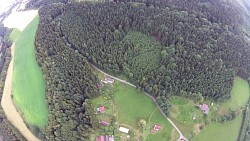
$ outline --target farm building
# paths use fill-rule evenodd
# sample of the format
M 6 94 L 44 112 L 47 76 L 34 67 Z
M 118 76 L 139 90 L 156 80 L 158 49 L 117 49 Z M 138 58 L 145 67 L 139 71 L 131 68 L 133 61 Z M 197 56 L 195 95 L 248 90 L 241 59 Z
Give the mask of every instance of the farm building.
M 157 131 L 161 130 L 162 127 L 159 125 L 154 125 L 153 129 L 151 131 L 152 133 L 156 133 Z
M 119 130 L 120 131 L 124 133 L 127 133 L 128 135 L 129 129 L 128 128 L 120 127 Z
M 112 78 L 105 78 L 105 80 L 100 80 L 104 83 L 107 84 L 108 83 L 112 83 L 110 84 L 114 83 L 114 79 Z
M 109 122 L 105 121 L 100 121 L 99 123 L 104 126 L 109 126 Z
M 209 112 L 209 108 L 208 105 L 204 104 L 203 104 L 199 106 L 202 111 L 206 114 L 210 113 Z
M 96 137 L 96 141 L 114 141 L 114 139 L 113 135 L 104 135 Z
M 105 112 L 105 107 L 103 106 L 101 106 L 97 108 L 97 111 L 101 113 Z

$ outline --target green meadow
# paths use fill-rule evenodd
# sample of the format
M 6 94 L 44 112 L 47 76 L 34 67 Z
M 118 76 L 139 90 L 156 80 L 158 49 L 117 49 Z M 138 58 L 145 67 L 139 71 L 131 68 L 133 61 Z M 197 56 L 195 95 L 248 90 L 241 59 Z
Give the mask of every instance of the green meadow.
M 199 135 L 194 138 L 194 141 L 236 141 L 238 137 L 240 129 L 240 128 L 242 121 L 242 114 L 235 119 L 231 121 L 229 121 L 223 124 L 219 123 L 212 123 L 205 127 Z
M 47 103 L 45 99 L 45 84 L 42 72 L 38 65 L 36 61 L 35 54 L 35 48 L 34 44 L 36 31 L 39 22 L 39 18 L 38 16 L 19 34 L 18 30 L 13 30 L 10 36 L 11 40 L 15 40 L 15 46 L 16 44 L 15 50 L 14 63 L 13 78 L 12 83 L 13 81 L 13 96 L 14 102 L 17 107 L 21 112 L 28 123 L 39 127 L 43 127 L 47 124 L 48 120 L 48 107 Z
M 249 86 L 248 82 L 239 77 L 237 77 L 234 79 L 233 86 L 231 93 L 231 98 L 227 101 L 223 103 L 222 102 L 221 108 L 225 110 L 225 111 L 229 111 L 229 109 L 236 110 L 241 109 L 239 108 L 244 108 L 244 107 L 247 103 L 250 95 Z
M 171 140 L 171 133 L 174 131 L 172 126 L 165 117 L 164 117 L 156 106 L 154 102 L 142 92 L 132 87 L 125 84 L 120 83 L 116 83 L 114 87 L 114 100 L 118 113 L 118 121 L 123 124 L 125 124 L 131 126 L 135 129 L 138 129 L 138 121 L 141 119 L 145 119 L 147 123 L 142 132 L 143 132 L 143 136 L 145 140 L 150 141 L 156 141 L 156 140 L 160 141 L 167 140 L 165 141 Z M 153 134 L 151 132 L 152 129 L 155 124 L 159 124 L 163 127 L 162 130 L 158 131 L 157 133 Z

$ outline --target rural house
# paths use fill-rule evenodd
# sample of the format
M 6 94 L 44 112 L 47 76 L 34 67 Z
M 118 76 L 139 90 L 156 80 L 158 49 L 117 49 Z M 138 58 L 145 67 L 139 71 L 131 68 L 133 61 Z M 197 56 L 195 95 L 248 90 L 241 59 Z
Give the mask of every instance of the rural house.
M 114 139 L 113 135 L 104 135 L 96 137 L 96 141 L 114 141 Z
M 199 106 L 203 113 L 204 112 L 206 114 L 208 114 L 209 110 L 209 109 L 208 105 L 204 104 L 203 104 Z
M 124 133 L 128 134 L 129 130 L 128 128 L 120 127 L 119 130 L 120 131 Z
M 103 106 L 101 106 L 97 108 L 97 111 L 101 113 L 105 112 L 105 107 Z
M 106 83 L 111 83 L 111 85 L 114 81 L 114 79 L 112 78 L 105 78 L 105 80 L 101 80 L 103 83 L 108 84 Z
M 105 121 L 100 121 L 99 123 L 104 126 L 109 126 L 109 122 Z
M 162 127 L 159 125 L 154 125 L 154 127 L 151 131 L 152 133 L 156 133 L 157 131 L 161 130 Z

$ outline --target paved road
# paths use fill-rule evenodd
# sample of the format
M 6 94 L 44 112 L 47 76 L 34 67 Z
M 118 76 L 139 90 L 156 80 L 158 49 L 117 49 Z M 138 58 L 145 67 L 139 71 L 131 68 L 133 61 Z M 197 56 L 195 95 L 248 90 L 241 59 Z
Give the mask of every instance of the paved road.
M 167 119 L 178 132 L 180 137 L 179 138 L 177 141 L 181 141 L 179 140 L 183 139 L 187 141 L 188 141 L 183 135 L 176 125 L 173 123 L 171 119 L 167 117 L 161 109 L 159 105 L 157 103 L 154 97 L 153 97 L 149 94 L 145 92 L 144 93 L 144 94 L 151 98 L 154 102 L 158 108 L 161 112 L 163 116 Z M 91 64 L 94 68 L 105 75 L 110 77 L 121 82 L 129 85 L 135 88 L 136 88 L 136 86 L 126 81 L 113 76 L 106 73 L 98 68 L 92 64 Z
M 4 87 L 1 104 L 5 114 L 7 118 L 20 132 L 28 141 L 39 141 L 39 139 L 35 137 L 27 127 L 19 113 L 17 111 L 15 107 L 11 97 L 12 89 L 12 81 L 13 69 L 14 51 L 15 44 L 14 42 L 11 48 L 12 59 L 9 65 L 7 72 L 7 74 Z

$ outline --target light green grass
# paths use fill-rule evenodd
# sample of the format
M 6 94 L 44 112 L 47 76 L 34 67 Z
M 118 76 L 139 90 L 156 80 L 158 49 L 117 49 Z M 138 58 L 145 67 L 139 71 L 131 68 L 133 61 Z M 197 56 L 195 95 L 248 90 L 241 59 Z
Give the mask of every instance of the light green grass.
M 231 108 L 233 110 L 237 110 L 244 107 L 247 103 L 250 95 L 249 86 L 248 82 L 239 77 L 236 77 L 234 80 L 233 86 L 231 94 L 231 98 L 227 101 L 222 104 L 221 107 L 226 111 L 230 110 L 228 109 Z
M 17 40 L 21 33 L 18 29 L 14 28 L 11 33 L 10 36 L 9 36 L 11 41 L 14 42 Z
M 130 86 L 123 84 L 115 84 L 114 91 L 115 92 L 114 99 L 116 107 L 118 111 L 118 119 L 120 123 L 125 124 L 126 124 L 135 128 L 135 129 L 139 129 L 137 124 L 140 118 L 141 119 L 145 119 L 147 123 L 147 127 L 145 128 L 143 133 L 148 134 L 149 134 L 147 141 L 153 141 L 157 140 L 159 141 L 170 140 L 173 128 L 166 118 L 164 117 L 158 109 L 155 111 L 156 107 L 157 108 L 153 101 L 140 91 Z M 152 130 L 154 124 L 160 124 L 164 129 L 155 134 L 151 134 L 151 128 Z M 151 113 L 153 115 L 152 116 L 149 122 L 149 120 Z
M 240 128 L 242 121 L 242 114 L 235 119 L 231 121 L 229 121 L 223 124 L 219 123 L 212 123 L 210 124 L 204 129 L 202 131 L 199 135 L 194 138 L 194 141 L 235 141 L 237 140 L 240 129 Z
M 45 84 L 42 72 L 39 67 L 36 61 L 35 56 L 35 49 L 34 45 L 35 37 L 36 30 L 39 22 L 39 17 L 37 16 L 22 32 L 19 37 L 16 41 L 15 55 L 14 59 L 13 82 L 13 95 L 14 101 L 16 105 L 20 110 L 23 114 L 25 119 L 29 124 L 34 125 L 39 127 L 43 127 L 47 124 L 48 120 L 48 107 L 47 103 L 45 99 Z
M 151 130 L 155 124 L 159 124 L 163 127 L 162 130 L 154 134 L 150 134 L 147 139 L 147 141 L 168 141 L 172 138 L 171 135 L 172 130 L 173 132 L 173 128 L 172 126 L 161 113 L 159 109 L 157 109 L 157 110 L 153 115 L 149 123 L 150 123 L 151 126 L 150 129 Z M 178 140 L 176 139 L 171 139 L 174 140 Z

